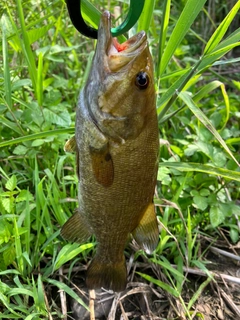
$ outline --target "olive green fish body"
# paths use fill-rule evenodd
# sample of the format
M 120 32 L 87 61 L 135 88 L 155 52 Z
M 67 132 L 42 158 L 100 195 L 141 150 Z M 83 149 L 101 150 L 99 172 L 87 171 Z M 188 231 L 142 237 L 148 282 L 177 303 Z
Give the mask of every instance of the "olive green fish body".
M 125 249 L 130 233 L 148 254 L 154 250 L 158 242 L 158 231 L 157 222 L 152 201 L 156 182 L 159 143 L 152 61 L 144 32 L 140 33 L 121 45 L 111 38 L 110 29 L 110 14 L 104 11 L 99 28 L 99 38 L 90 74 L 86 85 L 80 94 L 76 117 L 76 142 L 79 184 L 79 208 L 77 213 L 69 219 L 62 229 L 62 234 L 66 239 L 79 242 L 86 241 L 91 234 L 96 235 L 97 245 L 97 252 L 88 269 L 86 282 L 89 288 L 103 287 L 117 291 L 123 290 L 126 285 L 126 270 L 124 254 Z

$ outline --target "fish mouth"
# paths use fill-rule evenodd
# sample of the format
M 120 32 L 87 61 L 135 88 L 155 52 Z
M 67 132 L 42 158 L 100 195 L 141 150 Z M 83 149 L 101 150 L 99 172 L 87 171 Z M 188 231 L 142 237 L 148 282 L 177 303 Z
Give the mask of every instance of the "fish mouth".
M 140 55 L 143 50 L 147 47 L 147 41 L 146 32 L 142 31 L 138 33 L 124 42 L 120 44 L 117 39 L 112 37 L 111 32 L 111 16 L 109 12 L 105 11 L 102 15 L 98 33 L 98 40 L 100 49 L 105 57 L 104 61 L 105 67 L 110 69 L 110 71 L 116 72 L 124 67 L 138 56 Z

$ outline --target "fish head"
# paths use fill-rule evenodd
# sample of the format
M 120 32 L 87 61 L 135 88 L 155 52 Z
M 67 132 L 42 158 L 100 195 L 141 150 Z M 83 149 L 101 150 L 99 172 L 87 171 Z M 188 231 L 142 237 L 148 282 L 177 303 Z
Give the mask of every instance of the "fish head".
M 98 32 L 98 40 L 95 54 L 93 60 L 92 67 L 86 87 L 88 91 L 87 96 L 92 98 L 88 103 L 90 114 L 94 121 L 105 135 L 109 136 L 113 139 L 124 142 L 127 139 L 135 139 L 147 124 L 152 114 L 156 114 L 155 101 L 155 94 L 153 68 L 152 58 L 149 50 L 146 33 L 142 31 L 130 38 L 125 42 L 121 44 L 111 34 L 111 17 L 109 12 L 105 11 L 102 15 Z

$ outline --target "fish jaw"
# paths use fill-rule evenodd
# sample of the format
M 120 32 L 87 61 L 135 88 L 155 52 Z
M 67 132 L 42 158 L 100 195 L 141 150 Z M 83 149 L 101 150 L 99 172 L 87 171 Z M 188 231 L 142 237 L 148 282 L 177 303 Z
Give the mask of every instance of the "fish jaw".
M 138 136 L 148 120 L 148 114 L 155 111 L 155 95 L 153 69 L 152 59 L 149 51 L 146 34 L 143 30 L 120 45 L 115 37 L 114 39 L 111 34 L 111 17 L 109 12 L 105 11 L 102 16 L 99 27 L 97 46 L 88 80 L 84 90 L 85 104 L 88 108 L 88 112 L 92 120 L 102 133 L 115 142 L 124 143 L 126 139 L 133 139 Z M 136 85 L 136 78 L 140 72 L 147 74 L 149 83 L 146 90 L 140 90 Z M 151 111 L 149 106 L 153 106 Z
M 146 48 L 147 44 L 147 40 L 146 33 L 142 31 L 132 37 L 123 43 L 122 44 L 118 43 L 117 38 L 113 38 L 111 34 L 111 16 L 109 12 L 105 11 L 102 15 L 98 31 L 98 39 L 95 56 L 93 63 L 101 64 L 101 68 L 97 68 L 101 76 L 101 71 L 102 72 L 105 73 L 121 71 L 125 66 L 140 54 Z

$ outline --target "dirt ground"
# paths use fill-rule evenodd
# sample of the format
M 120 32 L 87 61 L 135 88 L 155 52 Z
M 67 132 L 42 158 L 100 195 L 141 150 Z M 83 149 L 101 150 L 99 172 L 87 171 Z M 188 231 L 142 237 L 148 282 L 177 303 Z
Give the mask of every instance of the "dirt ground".
M 130 269 L 129 280 L 126 290 L 120 293 L 116 293 L 103 290 L 93 291 L 88 292 L 84 285 L 84 272 L 78 272 L 72 280 L 75 290 L 84 301 L 90 308 L 90 312 L 80 305 L 74 300 L 70 299 L 68 302 L 68 315 L 67 319 L 80 320 L 154 320 L 182 320 L 186 319 L 198 320 L 202 319 L 207 320 L 235 320 L 240 319 L 240 251 L 237 245 L 231 249 L 224 247 L 220 249 L 212 246 L 205 257 L 208 261 L 207 267 L 214 277 L 214 280 L 210 280 L 204 272 L 195 268 L 193 269 L 189 268 L 185 270 L 186 280 L 184 284 L 181 297 L 176 298 L 157 286 L 145 282 L 135 271 L 145 272 L 149 274 L 151 267 L 154 276 L 158 275 L 158 279 L 166 283 L 169 282 L 159 267 L 157 271 L 155 266 L 145 262 L 134 262 L 130 259 L 128 262 L 128 269 Z M 189 302 L 196 297 L 196 301 L 192 305 L 188 312 L 184 309 L 184 305 L 188 307 Z

